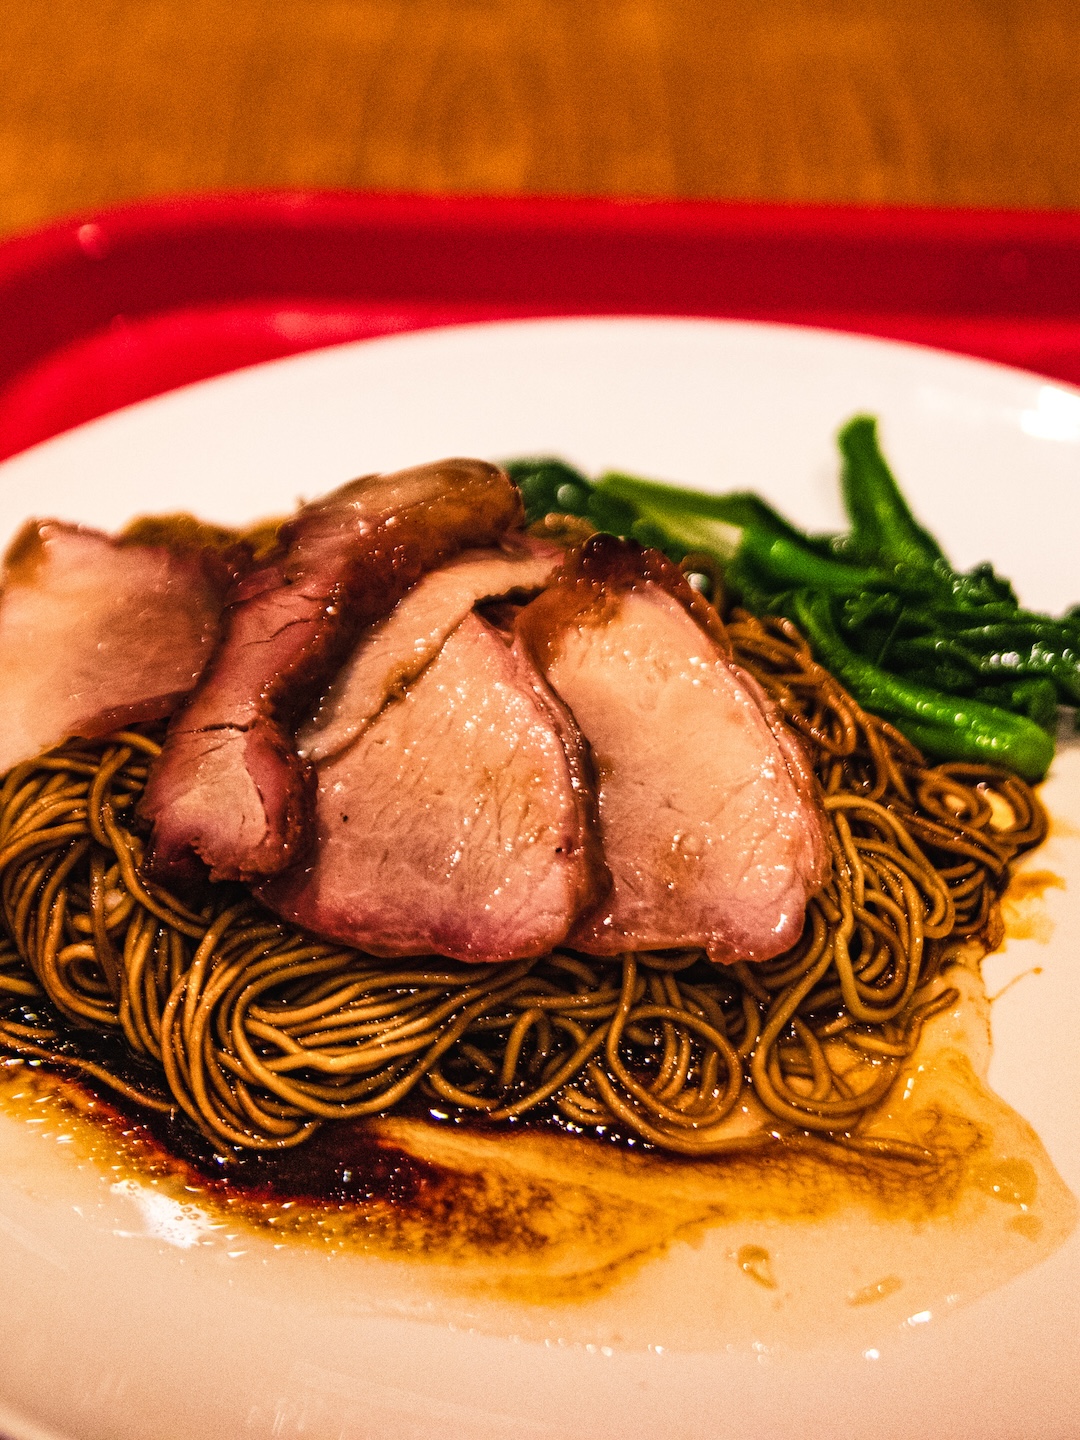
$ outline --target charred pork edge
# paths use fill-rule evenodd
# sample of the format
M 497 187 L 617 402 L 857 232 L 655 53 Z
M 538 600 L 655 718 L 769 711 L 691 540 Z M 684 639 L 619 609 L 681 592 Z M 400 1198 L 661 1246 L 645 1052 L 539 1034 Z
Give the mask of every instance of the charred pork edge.
M 331 627 L 336 633 L 300 658 L 294 674 L 294 693 L 282 707 L 281 698 L 263 690 L 261 710 L 253 719 L 252 728 L 273 730 L 273 739 L 296 755 L 292 741 L 299 713 L 317 686 L 334 671 L 365 622 L 361 615 L 354 623 Z M 292 867 L 304 856 L 303 836 L 310 834 L 314 787 L 306 770 L 286 763 L 284 804 L 280 816 L 266 816 L 277 833 L 272 843 L 281 857 L 277 863 L 258 870 L 243 860 L 209 862 L 210 873 L 220 878 L 250 880 L 257 874 L 273 874 Z M 288 568 L 293 545 L 302 537 L 302 524 L 330 511 L 333 501 L 329 496 L 304 506 L 278 529 L 277 542 L 267 559 L 240 576 L 232 591 L 242 593 L 248 585 L 258 586 L 262 577 L 273 577 L 266 590 L 290 584 Z M 465 467 L 479 469 L 490 480 L 500 476 L 506 483 L 505 512 L 480 531 L 493 542 L 522 525 L 525 513 L 520 493 L 500 468 L 484 462 L 454 458 L 434 462 L 431 469 Z M 146 862 L 150 873 L 180 876 L 208 860 L 194 840 L 188 839 L 186 860 L 181 842 L 158 844 L 159 812 L 149 816 L 154 827 Z M 230 637 L 230 612 L 237 601 L 230 595 L 222 612 L 218 643 L 187 702 L 174 717 L 169 732 L 185 730 L 184 717 L 214 675 Z M 330 593 L 341 596 L 356 581 L 359 564 L 354 559 L 337 577 Z M 464 548 L 459 540 L 450 538 L 438 562 Z M 343 492 L 377 476 L 371 475 L 339 488 Z M 294 853 L 286 854 L 295 833 L 299 832 Z M 167 763 L 168 738 L 158 765 Z M 263 790 L 255 777 L 251 778 L 263 802 Z M 417 565 L 415 578 L 426 568 Z

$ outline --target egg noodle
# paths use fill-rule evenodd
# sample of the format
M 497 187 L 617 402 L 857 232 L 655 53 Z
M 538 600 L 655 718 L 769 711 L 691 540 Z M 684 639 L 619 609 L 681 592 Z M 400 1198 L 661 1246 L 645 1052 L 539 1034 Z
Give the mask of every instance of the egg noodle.
M 240 885 L 217 885 L 180 897 L 141 875 L 144 840 L 134 811 L 163 732 L 159 726 L 122 730 L 97 741 L 73 741 L 11 771 L 0 789 L 0 1052 L 80 1073 L 142 1107 L 183 1113 L 216 1147 L 267 1150 L 298 1145 L 325 1121 L 383 1114 L 409 1097 L 443 1117 L 472 1116 L 492 1124 L 542 1116 L 575 1131 L 609 1133 L 689 1155 L 705 1156 L 781 1136 L 804 1136 L 915 1161 L 932 1158 L 906 1141 L 869 1138 L 859 1128 L 887 1092 L 928 1017 L 957 998 L 943 973 L 964 942 L 997 943 L 996 905 L 1013 858 L 1045 836 L 1047 819 L 1030 787 L 1005 771 L 966 762 L 927 766 L 915 748 L 887 723 L 865 713 L 818 663 L 790 622 L 734 611 L 727 624 L 736 659 L 753 675 L 806 746 L 822 790 L 833 869 L 828 884 L 809 902 L 803 936 L 791 951 L 766 963 L 713 966 L 697 949 L 596 959 L 560 949 L 538 960 L 473 967 L 437 958 L 383 960 L 317 939 L 271 917 Z

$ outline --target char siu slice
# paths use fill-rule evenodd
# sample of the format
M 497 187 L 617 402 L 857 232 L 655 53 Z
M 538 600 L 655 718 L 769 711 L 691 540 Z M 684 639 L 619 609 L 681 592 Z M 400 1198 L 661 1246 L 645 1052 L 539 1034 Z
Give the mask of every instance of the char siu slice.
M 828 855 L 816 787 L 800 748 L 757 684 L 732 662 L 721 622 L 662 555 L 604 536 L 589 540 L 558 582 L 522 611 L 518 631 L 555 691 L 570 709 L 591 748 L 597 778 L 600 830 L 613 885 L 610 895 L 570 933 L 569 944 L 587 953 L 607 954 L 700 945 L 717 961 L 764 960 L 794 944 L 803 926 L 806 901 L 825 881 Z
M 597 901 L 608 882 L 598 853 L 586 754 L 575 727 L 525 654 L 474 613 L 469 613 L 402 697 L 386 704 L 352 744 L 318 766 L 317 845 L 306 863 L 268 883 L 257 892 L 275 912 L 319 934 L 386 957 L 434 953 L 466 961 L 500 961 L 541 955 L 564 938 L 574 918 Z
M 195 685 L 218 640 L 219 617 L 230 574 L 222 558 L 195 546 L 134 543 L 87 528 L 49 520 L 28 522 L 12 544 L 5 559 L 0 614 L 0 773 L 73 736 L 93 738 L 125 724 L 164 718 Z
M 499 549 L 469 550 L 423 576 L 402 598 L 391 613 L 364 636 L 323 697 L 314 718 L 297 731 L 297 752 L 316 765 L 345 749 L 373 721 L 389 698 L 400 695 L 437 654 L 450 634 L 477 603 L 512 596 L 524 598 L 544 588 L 564 558 L 560 548 L 548 542 L 524 537 Z
M 277 550 L 236 585 L 223 616 L 223 640 L 194 695 L 172 722 L 162 755 L 153 768 L 140 810 L 154 824 L 149 864 L 155 874 L 180 878 L 197 874 L 204 863 L 213 879 L 253 879 L 282 871 L 304 852 L 313 795 L 309 766 L 296 753 L 292 727 L 337 668 L 360 629 L 387 613 L 421 573 L 466 546 L 493 544 L 523 517 L 519 494 L 499 468 L 475 460 L 448 460 L 392 474 L 364 477 L 303 508 L 281 528 Z

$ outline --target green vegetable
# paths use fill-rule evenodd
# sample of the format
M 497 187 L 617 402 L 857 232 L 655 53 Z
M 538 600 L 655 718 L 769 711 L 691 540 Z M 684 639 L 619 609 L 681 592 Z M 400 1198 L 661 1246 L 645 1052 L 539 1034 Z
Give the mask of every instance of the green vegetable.
M 580 492 L 586 498 L 593 487 L 584 475 L 558 459 L 544 457 L 536 459 L 525 459 L 508 462 L 505 468 L 511 479 L 518 484 L 524 503 L 527 523 L 532 524 L 554 511 L 584 512 L 570 509 L 565 501 Z
M 787 611 L 809 640 L 816 656 L 864 707 L 890 720 L 923 750 L 946 759 L 985 761 L 1009 767 L 1028 780 L 1041 780 L 1054 754 L 1054 742 L 1045 730 L 1023 715 L 1017 715 L 975 699 L 951 696 L 881 669 L 846 645 L 831 616 L 829 596 L 801 591 L 792 596 Z
M 687 548 L 707 549 L 719 555 L 734 555 L 745 532 L 787 540 L 799 546 L 806 542 L 803 534 L 757 496 L 746 491 L 723 495 L 711 495 L 615 472 L 607 472 L 597 482 L 597 492 L 629 505 L 638 517 L 652 520 L 673 536 L 682 533 Z
M 753 493 L 738 493 L 722 496 L 707 495 L 617 473 L 607 473 L 597 483 L 597 495 L 617 499 L 632 507 L 638 516 L 661 540 L 660 547 L 676 559 L 694 550 L 708 552 L 721 561 L 763 571 L 782 588 L 788 585 L 806 585 L 839 593 L 857 593 L 883 581 L 878 571 L 847 564 L 822 554 L 809 543 L 806 536 Z
M 839 432 L 838 443 L 843 459 L 841 480 L 844 503 L 851 521 L 851 531 L 846 541 L 854 555 L 883 569 L 906 565 L 928 568 L 947 564 L 943 553 L 935 540 L 914 518 L 879 448 L 875 418 L 864 415 L 853 417 Z
M 1030 779 L 1041 779 L 1052 757 L 1058 704 L 1080 706 L 1080 605 L 1057 619 L 1021 608 L 1009 582 L 984 563 L 965 573 L 954 572 L 935 538 L 915 519 L 880 449 L 875 419 L 860 414 L 843 427 L 838 437 L 842 461 L 842 492 L 851 527 L 841 535 L 807 535 L 750 491 L 713 496 L 612 471 L 595 483 L 555 458 L 512 462 L 510 472 L 521 488 L 530 522 L 558 510 L 586 518 L 600 529 L 661 549 L 677 562 L 692 552 L 705 552 L 721 565 L 728 591 L 755 614 L 785 613 L 804 629 L 818 659 L 836 674 L 866 708 L 889 719 L 932 757 L 995 761 Z
M 979 686 L 973 692 L 973 696 L 987 704 L 1025 715 L 1052 735 L 1056 725 L 1058 706 L 1056 689 L 1052 682 L 1044 678 L 1037 678 L 996 685 Z

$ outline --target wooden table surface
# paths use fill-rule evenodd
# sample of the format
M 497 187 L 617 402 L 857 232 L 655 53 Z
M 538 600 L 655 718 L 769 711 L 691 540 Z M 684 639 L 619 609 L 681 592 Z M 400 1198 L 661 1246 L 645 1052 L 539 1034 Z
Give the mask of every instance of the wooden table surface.
M 21 0 L 7 7 L 0 53 L 0 233 L 129 198 L 187 191 L 288 186 L 486 193 L 554 193 L 1080 208 L 1080 3 L 1076 0 L 88 0 Z

